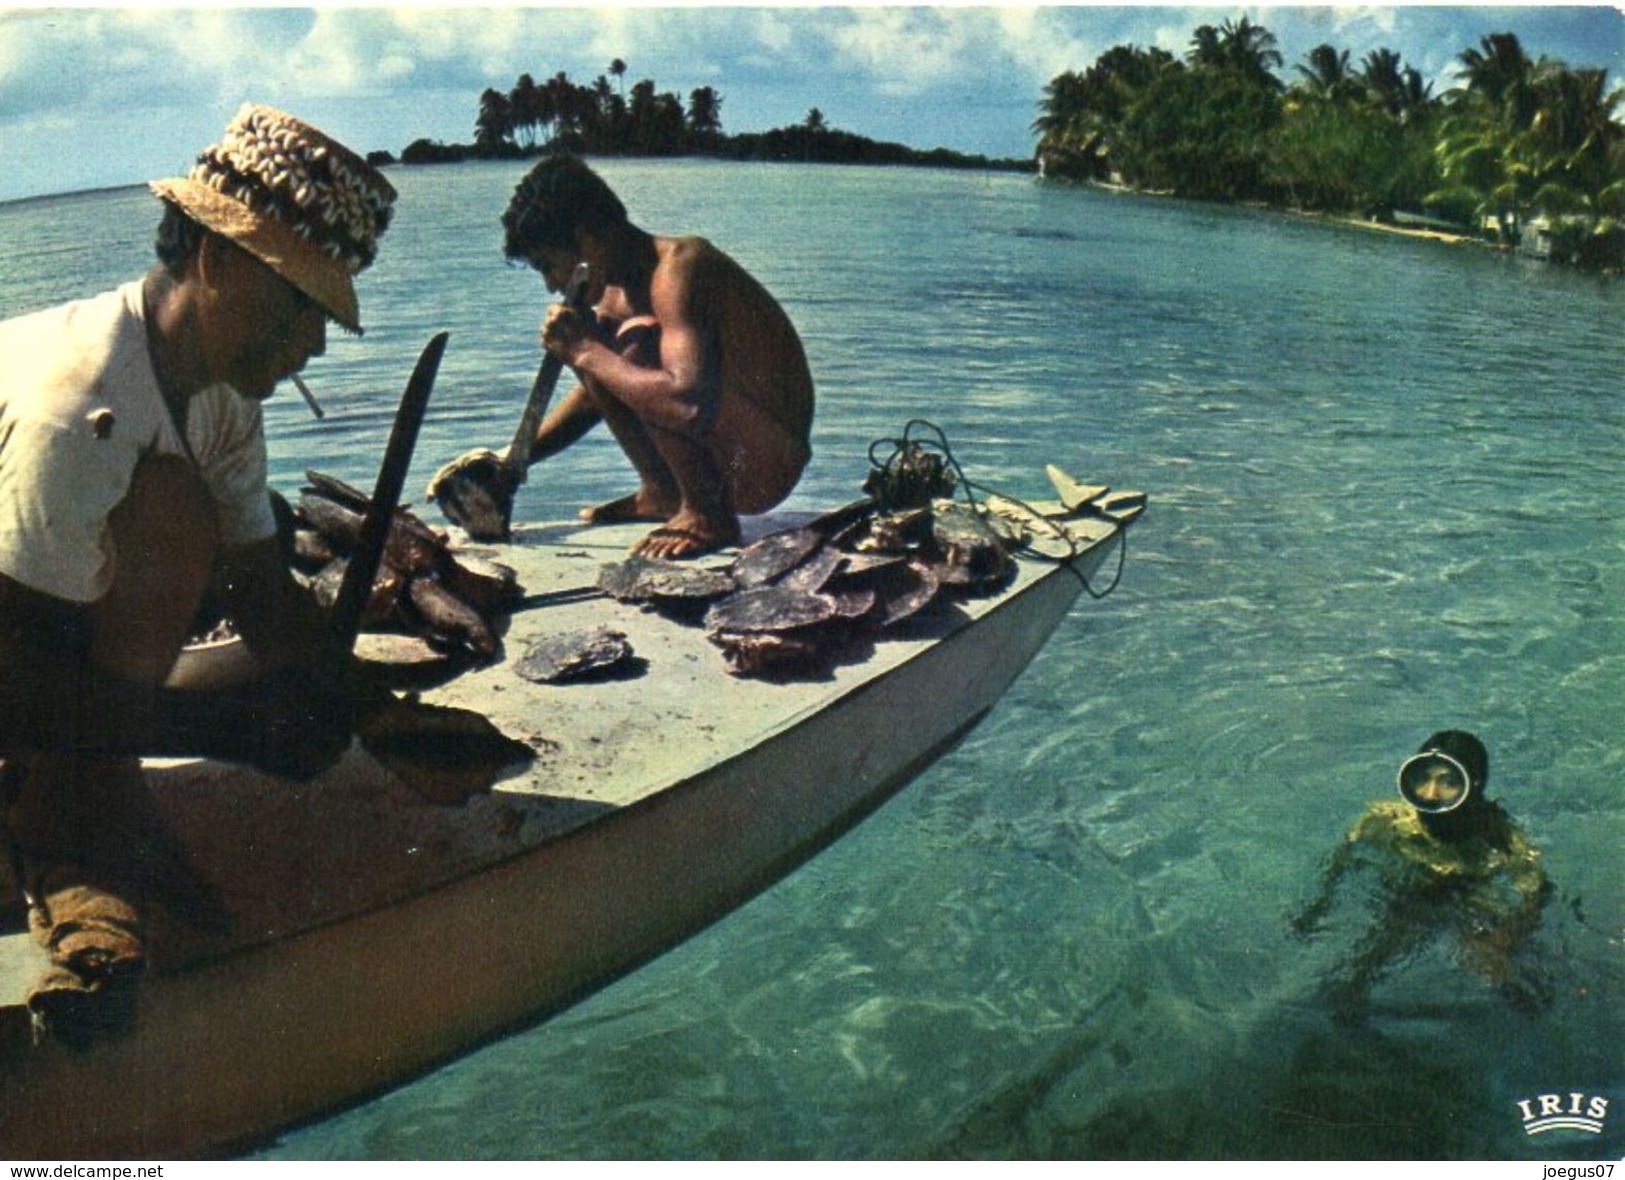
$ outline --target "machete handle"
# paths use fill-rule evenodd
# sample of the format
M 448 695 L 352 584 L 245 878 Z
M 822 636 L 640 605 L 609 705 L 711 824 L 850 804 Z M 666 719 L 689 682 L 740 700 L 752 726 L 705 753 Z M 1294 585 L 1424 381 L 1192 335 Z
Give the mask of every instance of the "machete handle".
M 530 464 L 529 456 L 548 404 L 564 366 L 562 360 L 549 351 L 542 361 L 503 464 L 507 486 L 516 488 L 525 482 Z M 575 267 L 565 289 L 563 299 L 564 305 L 576 311 L 585 310 L 590 271 L 588 263 L 580 262 Z

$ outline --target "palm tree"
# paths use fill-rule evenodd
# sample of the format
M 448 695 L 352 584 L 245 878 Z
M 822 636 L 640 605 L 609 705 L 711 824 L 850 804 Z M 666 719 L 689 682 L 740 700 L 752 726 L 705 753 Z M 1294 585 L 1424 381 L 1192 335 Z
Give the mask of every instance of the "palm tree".
M 1282 64 L 1283 60 L 1278 50 L 1276 37 L 1263 26 L 1254 25 L 1244 15 L 1238 23 L 1227 19 L 1220 27 L 1200 26 L 1194 31 L 1192 47 L 1186 56 L 1191 65 L 1199 69 L 1236 72 L 1253 82 L 1278 90 L 1281 84 L 1270 70 Z
M 522 146 L 528 148 L 534 144 L 538 125 L 541 120 L 540 102 L 542 94 L 529 73 L 522 73 L 509 96 L 512 126 Z
M 723 99 L 710 85 L 692 90 L 689 97 L 688 126 L 700 142 L 711 142 L 721 130 L 720 107 Z
M 475 128 L 475 143 L 483 149 L 489 150 L 512 138 L 512 105 L 508 97 L 497 90 L 488 88 L 482 93 Z
M 1498 234 L 1515 242 L 1541 184 L 1541 168 L 1528 133 L 1536 115 L 1534 83 L 1536 70 L 1513 33 L 1499 33 L 1482 37 L 1478 48 L 1465 49 L 1459 56 L 1464 85 L 1450 92 L 1448 112 L 1436 150 L 1445 188 L 1434 194 L 1431 201 L 1470 207 L 1479 221 L 1493 220 Z
M 579 129 L 581 123 L 582 105 L 578 88 L 569 78 L 567 72 L 561 70 L 546 83 L 544 89 L 550 100 L 552 117 L 556 127 L 556 135 L 566 135 Z
M 1483 36 L 1478 49 L 1469 48 L 1459 55 L 1468 94 L 1482 96 L 1491 106 L 1502 108 L 1517 126 L 1526 126 L 1534 114 L 1531 90 L 1534 66 L 1525 54 L 1517 37 L 1510 32 Z
M 1536 109 L 1523 143 L 1538 187 L 1530 200 L 1533 209 L 1550 217 L 1554 251 L 1585 265 L 1625 265 L 1625 131 L 1617 117 L 1625 92 L 1608 89 L 1605 69 L 1570 69 L 1558 63 L 1541 62 L 1531 85 Z
M 814 107 L 809 110 L 804 120 L 804 126 L 810 131 L 816 134 L 828 131 L 828 126 L 824 115 L 819 108 Z
M 621 95 L 624 100 L 624 77 L 628 68 L 625 61 L 617 57 L 610 62 L 609 73 L 615 77 Z
M 1051 80 L 1040 103 L 1040 114 L 1030 127 L 1040 137 L 1035 151 L 1043 176 L 1097 178 L 1106 175 L 1104 145 L 1108 130 L 1108 120 L 1099 107 L 1102 87 L 1085 75 L 1068 70 Z
M 1040 137 L 1035 153 L 1046 176 L 1100 179 L 1111 176 L 1124 117 L 1137 98 L 1166 69 L 1177 64 L 1171 54 L 1161 49 L 1142 50 L 1132 45 L 1119 45 L 1102 54 L 1084 75 L 1071 71 L 1056 76 L 1046 88 L 1039 115 L 1030 128 Z
M 1296 65 L 1295 69 L 1310 92 L 1321 97 L 1334 99 L 1349 96 L 1354 81 L 1349 69 L 1349 50 L 1339 51 L 1329 44 L 1321 44 L 1310 51 L 1303 64 Z

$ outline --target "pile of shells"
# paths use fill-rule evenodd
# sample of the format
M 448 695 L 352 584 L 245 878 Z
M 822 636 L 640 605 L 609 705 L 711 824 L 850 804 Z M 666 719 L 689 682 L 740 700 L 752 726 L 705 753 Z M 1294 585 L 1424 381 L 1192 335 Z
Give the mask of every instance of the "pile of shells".
M 1011 571 L 1008 540 L 976 509 L 957 501 L 936 500 L 923 507 L 888 512 L 865 500 L 807 525 L 772 534 L 743 549 L 730 565 L 714 569 L 635 558 L 603 567 L 598 587 L 617 600 L 639 603 L 678 618 L 699 618 L 711 642 L 722 651 L 730 672 L 743 676 L 795 677 L 821 674 L 856 643 L 914 618 L 945 594 L 986 592 L 1003 585 Z
M 446 538 L 404 508 L 396 512 L 362 622 L 364 630 L 402 633 L 418 637 L 442 653 L 466 655 L 481 663 L 495 659 L 505 619 L 524 594 L 512 568 L 467 553 L 452 553 Z M 293 510 L 294 531 L 293 568 L 324 607 L 331 607 L 342 585 L 350 556 L 358 544 L 370 500 L 364 493 L 332 477 L 308 470 L 306 486 Z

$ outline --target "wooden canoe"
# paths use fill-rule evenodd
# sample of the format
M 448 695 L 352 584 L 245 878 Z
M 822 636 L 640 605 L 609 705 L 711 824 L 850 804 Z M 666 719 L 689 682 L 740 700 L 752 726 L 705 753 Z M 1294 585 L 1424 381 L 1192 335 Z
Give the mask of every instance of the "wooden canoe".
M 1108 518 L 1075 521 L 1081 551 L 1067 565 L 1022 558 L 1008 588 L 931 614 L 820 680 L 784 683 L 734 678 L 703 632 L 583 590 L 642 530 L 533 525 L 492 555 L 516 568 L 530 604 L 513 615 L 502 662 L 423 694 L 431 702 L 476 708 L 537 753 L 487 792 L 457 807 L 428 805 L 357 746 L 326 774 L 302 785 L 209 761 L 148 763 L 146 773 L 161 810 L 234 916 L 231 934 L 208 939 L 155 912 L 134 1030 L 82 1053 L 48 1038 L 35 1045 L 22 998 L 44 958 L 15 924 L 0 937 L 0 1137 L 9 1158 L 175 1158 L 227 1153 L 415 1076 L 479 1044 L 555 1011 L 661 953 L 771 884 L 857 822 L 975 725 L 1028 664 L 1108 557 L 1115 568 L 1122 528 Z M 550 686 L 517 677 L 514 660 L 535 637 L 606 623 L 625 633 L 648 667 L 637 678 Z M 751 521 L 759 535 L 785 520 Z

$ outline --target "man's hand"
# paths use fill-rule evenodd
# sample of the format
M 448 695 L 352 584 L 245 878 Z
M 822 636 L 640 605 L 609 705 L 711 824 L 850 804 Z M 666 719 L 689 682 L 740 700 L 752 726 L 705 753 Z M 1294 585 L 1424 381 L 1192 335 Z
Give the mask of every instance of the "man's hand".
M 578 365 L 584 352 L 595 340 L 596 319 L 590 311 L 578 311 L 560 302 L 550 307 L 541 332 L 541 343 L 545 349 L 573 368 Z
M 312 778 L 334 764 L 350 746 L 354 730 L 355 702 L 348 687 L 296 665 L 278 670 L 247 689 L 242 704 L 246 713 L 237 757 L 258 768 L 280 776 L 302 780 Z
M 351 745 L 358 706 L 351 686 L 292 664 L 276 670 L 251 684 L 223 693 L 171 691 L 162 694 L 163 731 L 156 752 L 205 756 L 250 765 L 274 775 L 303 780 L 316 776 L 337 761 Z

